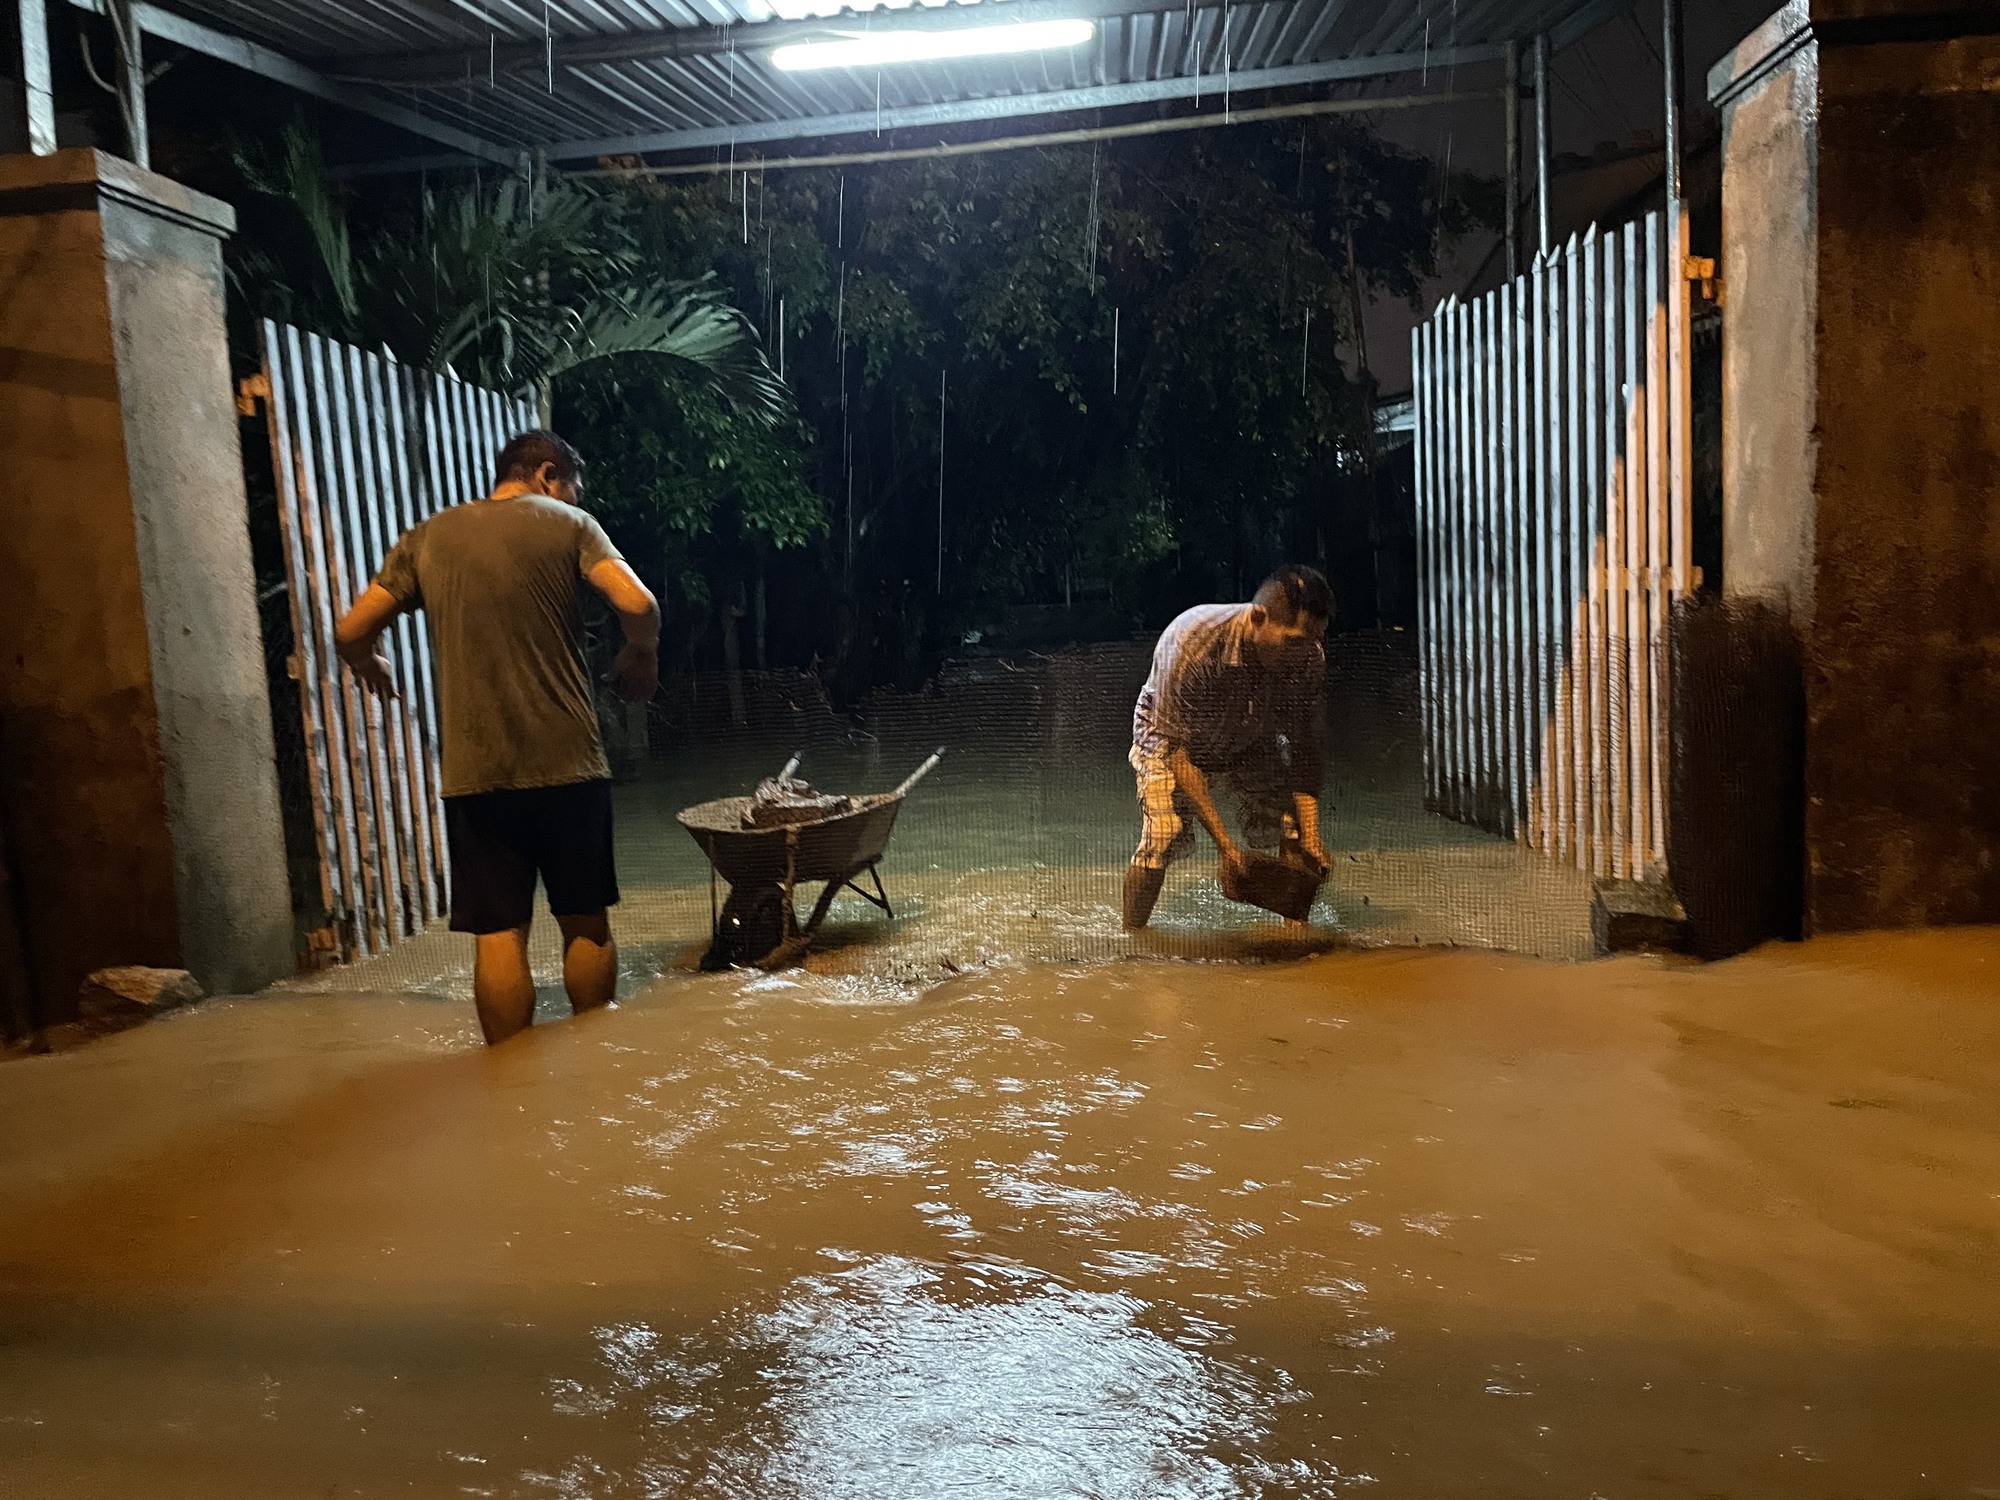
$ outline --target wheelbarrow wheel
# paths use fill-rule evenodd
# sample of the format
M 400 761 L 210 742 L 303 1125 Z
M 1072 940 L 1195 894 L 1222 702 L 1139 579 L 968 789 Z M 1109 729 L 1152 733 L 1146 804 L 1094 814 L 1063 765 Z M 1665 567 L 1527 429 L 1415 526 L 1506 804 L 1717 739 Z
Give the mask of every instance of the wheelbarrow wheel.
M 755 962 L 755 967 L 769 972 L 790 967 L 803 959 L 829 911 L 835 898 L 842 889 L 852 890 L 893 918 L 894 913 L 882 888 L 875 860 L 870 861 L 827 880 L 809 916 L 802 927 L 794 923 L 782 940 Z M 876 892 L 872 893 L 856 883 L 864 873 L 873 880 Z M 787 900 L 786 911 L 793 912 Z
M 701 967 L 710 972 L 746 965 L 769 966 L 768 957 L 787 944 L 794 934 L 789 900 L 783 886 L 769 884 L 732 889 L 719 914 L 709 951 L 704 956 Z

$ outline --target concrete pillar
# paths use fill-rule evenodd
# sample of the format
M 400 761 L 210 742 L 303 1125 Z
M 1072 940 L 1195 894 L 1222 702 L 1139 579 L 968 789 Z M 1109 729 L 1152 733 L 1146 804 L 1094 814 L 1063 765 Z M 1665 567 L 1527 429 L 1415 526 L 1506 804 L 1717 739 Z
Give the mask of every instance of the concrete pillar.
M 188 967 L 214 993 L 256 988 L 292 968 L 290 903 L 224 316 L 221 240 L 234 226 L 229 206 L 97 151 L 0 157 L 0 511 L 0 795 L 39 1020 L 47 1024 L 72 1016 L 79 984 L 89 970 L 117 963 Z
M 1802 925 L 1806 932 L 2000 920 L 2000 357 L 2000 44 L 1993 6 L 1940 0 L 1794 0 L 1715 67 L 1708 83 L 1723 116 L 1724 544 L 1727 607 L 1768 633 L 1774 622 L 1796 646 L 1803 705 Z

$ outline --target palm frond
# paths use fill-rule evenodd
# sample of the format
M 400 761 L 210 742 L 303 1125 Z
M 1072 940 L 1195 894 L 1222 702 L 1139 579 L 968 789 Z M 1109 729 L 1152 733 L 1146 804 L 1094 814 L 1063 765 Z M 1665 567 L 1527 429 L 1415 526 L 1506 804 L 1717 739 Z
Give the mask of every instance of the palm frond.
M 300 120 L 294 120 L 284 126 L 275 158 L 259 150 L 239 148 L 234 154 L 238 169 L 253 190 L 291 202 L 306 230 L 341 316 L 351 321 L 358 316 L 360 306 L 351 233 L 345 210 L 334 191 L 332 180 L 318 137 Z
M 375 233 L 357 254 L 315 137 L 302 126 L 287 128 L 277 157 L 243 164 L 255 186 L 290 199 L 308 229 L 339 306 L 361 342 L 385 345 L 405 360 L 506 390 L 540 386 L 595 360 L 640 355 L 677 363 L 751 419 L 774 424 L 789 411 L 788 393 L 771 370 L 749 321 L 710 279 L 636 285 L 646 274 L 623 199 L 571 182 L 541 187 L 515 175 L 424 192 L 415 224 Z
M 669 283 L 626 298 L 602 298 L 575 309 L 575 319 L 550 350 L 542 375 L 550 379 L 589 361 L 625 354 L 649 355 L 683 363 L 707 378 L 724 398 L 746 415 L 767 424 L 780 420 L 789 408 L 789 395 L 773 371 L 746 317 L 707 280 Z

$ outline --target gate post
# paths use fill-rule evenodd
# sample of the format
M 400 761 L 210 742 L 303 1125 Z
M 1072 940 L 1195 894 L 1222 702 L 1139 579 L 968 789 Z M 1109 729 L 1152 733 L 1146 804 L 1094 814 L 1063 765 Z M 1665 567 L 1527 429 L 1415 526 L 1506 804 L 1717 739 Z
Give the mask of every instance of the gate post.
M 188 967 L 211 992 L 253 990 L 293 968 L 288 880 L 224 320 L 221 239 L 234 228 L 229 206 L 93 149 L 0 157 L 0 467 L 8 483 L 0 555 L 0 788 L 39 1022 L 67 1020 L 85 974 L 113 963 Z
M 1991 85 L 2000 63 L 1990 6 L 1914 5 L 1905 0 L 1793 0 L 1712 71 L 1709 95 L 1723 110 L 1724 275 L 1729 321 L 1724 360 L 1724 584 L 1730 606 L 1781 623 L 1796 645 L 1803 709 L 1801 844 L 1796 871 L 1805 932 L 2000 920 L 2000 361 L 2000 96 Z

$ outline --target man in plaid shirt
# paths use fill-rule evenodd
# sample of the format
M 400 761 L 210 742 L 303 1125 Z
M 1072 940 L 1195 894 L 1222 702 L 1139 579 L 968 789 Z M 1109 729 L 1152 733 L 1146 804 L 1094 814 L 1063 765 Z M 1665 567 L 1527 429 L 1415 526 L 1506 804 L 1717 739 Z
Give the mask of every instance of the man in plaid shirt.
M 1264 849 L 1282 844 L 1322 872 L 1329 868 L 1320 837 L 1318 800 L 1324 760 L 1326 670 L 1323 638 L 1335 607 L 1326 578 L 1312 568 L 1287 565 L 1263 582 L 1250 604 L 1197 606 L 1176 618 L 1158 640 L 1149 677 L 1135 706 L 1132 763 L 1145 823 L 1124 884 L 1123 917 L 1128 930 L 1148 923 L 1170 865 L 1194 845 L 1190 817 L 1214 838 L 1225 868 L 1241 864 L 1241 844 Z M 1218 783 L 1236 802 L 1243 834 L 1240 844 L 1219 815 L 1214 796 Z

